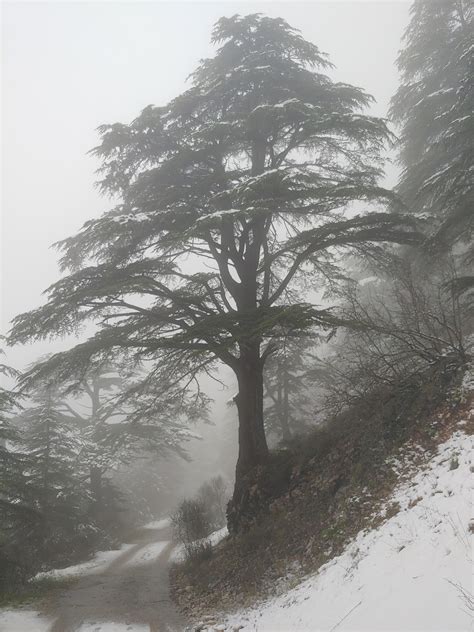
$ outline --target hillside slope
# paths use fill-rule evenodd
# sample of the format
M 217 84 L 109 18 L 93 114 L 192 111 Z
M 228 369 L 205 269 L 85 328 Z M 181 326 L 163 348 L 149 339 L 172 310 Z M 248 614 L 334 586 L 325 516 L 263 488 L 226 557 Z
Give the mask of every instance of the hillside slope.
M 399 508 L 398 512 L 374 530 L 361 532 L 343 552 L 322 567 L 319 572 L 297 586 L 248 610 L 243 610 L 227 618 L 218 629 L 234 630 L 241 625 L 243 631 L 344 631 L 451 631 L 474 629 L 473 564 L 474 436 L 465 433 L 466 419 L 448 440 L 440 445 L 436 455 L 411 479 L 398 485 L 388 505 Z
M 399 513 L 400 505 L 398 498 L 404 484 L 412 485 L 420 473 L 432 467 L 442 445 L 458 436 L 474 434 L 474 391 L 469 381 L 473 373 L 464 369 L 451 371 L 436 365 L 418 380 L 377 391 L 357 405 L 326 422 L 287 448 L 273 452 L 267 466 L 256 471 L 241 529 L 223 540 L 206 559 L 173 566 L 171 573 L 172 596 L 183 611 L 194 621 L 219 613 L 244 612 L 258 602 L 274 598 L 318 572 L 347 552 L 348 547 L 368 532 L 374 532 Z M 416 487 L 416 498 L 427 494 Z M 337 608 L 335 618 L 346 613 Z M 465 488 L 456 495 L 466 496 Z M 412 514 L 415 522 L 419 516 Z

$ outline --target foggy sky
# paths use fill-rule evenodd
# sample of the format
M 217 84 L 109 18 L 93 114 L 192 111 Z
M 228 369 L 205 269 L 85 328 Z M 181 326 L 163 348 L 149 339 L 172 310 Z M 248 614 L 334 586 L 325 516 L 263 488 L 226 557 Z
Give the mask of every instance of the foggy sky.
M 371 112 L 385 117 L 389 99 L 397 88 L 398 76 L 394 63 L 408 19 L 409 2 L 383 1 L 241 2 L 223 1 L 219 2 L 140 2 L 128 3 L 108 2 L 4 3 L 2 26 L 2 204 L 1 333 L 6 333 L 10 319 L 16 314 L 40 305 L 42 291 L 58 278 L 57 255 L 50 247 L 52 243 L 76 232 L 85 221 L 110 208 L 112 203 L 98 194 L 94 187 L 96 162 L 85 153 L 99 141 L 95 127 L 102 123 L 129 122 L 148 104 L 163 104 L 186 88 L 186 79 L 201 58 L 213 54 L 209 41 L 213 24 L 220 16 L 258 12 L 284 18 L 328 54 L 336 69 L 330 73 L 334 79 L 361 86 L 377 98 Z M 49 342 L 8 351 L 8 362 L 19 369 L 53 347 Z M 395 171 L 391 170 L 390 184 L 394 184 Z

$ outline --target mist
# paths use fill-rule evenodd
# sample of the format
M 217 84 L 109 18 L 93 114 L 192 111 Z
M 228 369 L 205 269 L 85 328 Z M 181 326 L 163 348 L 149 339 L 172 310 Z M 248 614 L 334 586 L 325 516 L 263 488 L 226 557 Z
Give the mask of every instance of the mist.
M 472 199 L 469 94 L 472 78 L 465 68 L 473 14 L 467 2 L 380 1 L 226 2 L 4 2 L 2 8 L 2 193 L 0 457 L 3 461 L 0 526 L 0 598 L 26 594 L 39 579 L 41 598 L 50 596 L 48 580 L 76 575 L 76 565 L 89 610 L 83 617 L 78 592 L 54 593 L 54 619 L 37 605 L 44 630 L 88 630 L 87 625 L 134 625 L 126 629 L 225 630 L 248 628 L 227 617 L 264 599 L 279 595 L 290 579 L 317 572 L 367 526 L 397 485 L 377 474 L 419 439 L 426 454 L 447 435 L 446 427 L 423 433 L 440 406 L 465 407 L 472 354 Z M 106 608 L 86 577 L 96 561 L 112 570 L 113 581 L 103 583 Z M 10 631 L 31 629 L 14 611 L 3 619 Z M 375 485 L 356 522 L 351 507 Z

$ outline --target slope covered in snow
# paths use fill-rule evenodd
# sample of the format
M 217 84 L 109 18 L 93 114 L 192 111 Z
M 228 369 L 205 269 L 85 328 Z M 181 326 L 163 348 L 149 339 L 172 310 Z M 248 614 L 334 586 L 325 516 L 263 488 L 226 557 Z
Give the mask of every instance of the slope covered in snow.
M 360 533 L 342 554 L 325 565 L 314 575 L 296 587 L 249 610 L 241 611 L 227 618 L 219 629 L 235 630 L 242 625 L 242 631 L 319 631 L 358 632 L 381 631 L 432 631 L 447 632 L 473 629 L 473 546 L 474 436 L 467 434 L 461 429 L 439 447 L 437 455 L 409 481 L 400 484 L 390 502 L 394 515 L 374 530 Z

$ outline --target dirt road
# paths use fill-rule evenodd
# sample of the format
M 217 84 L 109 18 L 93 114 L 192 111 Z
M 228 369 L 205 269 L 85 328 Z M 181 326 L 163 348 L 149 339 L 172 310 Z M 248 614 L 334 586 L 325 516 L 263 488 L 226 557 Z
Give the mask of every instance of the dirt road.
M 82 577 L 72 588 L 62 593 L 53 605 L 55 620 L 49 632 L 181 632 L 186 628 L 186 623 L 176 610 L 169 597 L 168 571 L 170 554 L 173 548 L 170 538 L 169 529 L 147 529 L 136 531 L 128 541 L 133 545 L 107 566 L 102 572 Z

